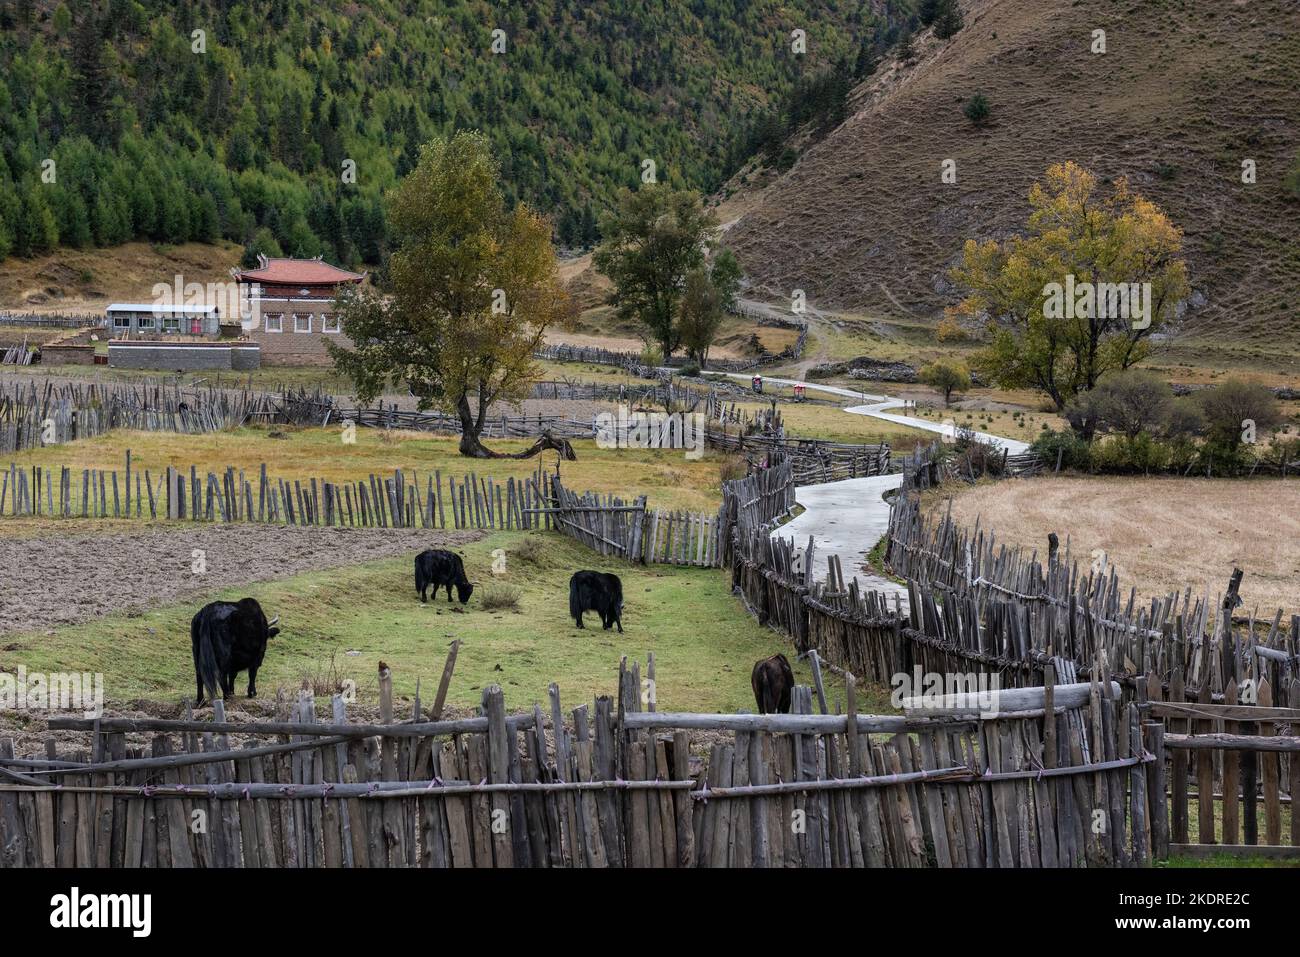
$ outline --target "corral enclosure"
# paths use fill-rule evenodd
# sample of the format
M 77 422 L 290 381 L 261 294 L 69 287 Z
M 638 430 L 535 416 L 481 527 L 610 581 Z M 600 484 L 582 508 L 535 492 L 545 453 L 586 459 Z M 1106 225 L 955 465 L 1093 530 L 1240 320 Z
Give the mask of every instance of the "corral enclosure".
M 158 525 L 135 532 L 84 533 L 69 540 L 24 538 L 13 543 L 15 574 L 0 585 L 2 664 L 41 671 L 84 670 L 104 672 L 107 697 L 118 705 L 144 701 L 171 713 L 195 692 L 189 633 L 189 619 L 204 601 L 252 596 L 281 621 L 282 634 L 272 640 L 259 680 L 260 710 L 271 705 L 278 687 L 292 693 L 305 681 L 325 694 L 350 677 L 363 700 L 373 701 L 375 667 L 381 659 L 393 666 L 398 695 L 414 695 L 418 678 L 427 690 L 452 639 L 463 641 L 449 703 L 457 708 L 476 706 L 482 686 L 499 682 L 518 706 L 526 706 L 559 677 L 573 693 L 589 697 L 607 687 L 609 669 L 627 649 L 654 653 L 667 667 L 660 697 L 674 708 L 730 710 L 753 706 L 748 666 L 784 648 L 781 638 L 746 616 L 717 570 L 634 566 L 600 556 L 555 533 L 499 532 L 487 535 L 404 530 L 295 530 L 253 526 L 180 528 Z M 568 576 L 577 568 L 611 569 L 624 578 L 625 634 L 604 631 L 591 613 L 580 632 L 568 615 Z M 414 589 L 412 557 L 425 546 L 463 550 L 468 573 L 480 583 L 468 606 L 447 602 L 445 592 L 421 606 Z M 518 589 L 518 608 L 485 609 L 484 596 L 503 589 Z M 206 550 L 206 573 L 193 575 L 191 551 L 196 547 Z M 507 572 L 497 578 L 490 572 L 497 548 L 505 551 Z M 100 556 L 88 569 L 80 563 L 89 552 Z M 243 678 L 236 688 L 243 708 Z
M 1296 480 L 1045 476 L 965 488 L 951 498 L 952 517 L 959 526 L 994 528 L 1002 542 L 1046 554 L 1048 533 L 1057 532 L 1064 551 L 1068 537 L 1071 557 L 1089 566 L 1103 559 L 1125 583 L 1137 586 L 1140 600 L 1192 588 L 1193 594 L 1217 594 L 1224 589 L 1234 565 L 1243 569 L 1241 613 L 1255 612 L 1269 619 L 1278 608 L 1300 609 L 1300 484 Z M 929 497 L 930 514 L 941 514 L 949 508 L 949 487 Z

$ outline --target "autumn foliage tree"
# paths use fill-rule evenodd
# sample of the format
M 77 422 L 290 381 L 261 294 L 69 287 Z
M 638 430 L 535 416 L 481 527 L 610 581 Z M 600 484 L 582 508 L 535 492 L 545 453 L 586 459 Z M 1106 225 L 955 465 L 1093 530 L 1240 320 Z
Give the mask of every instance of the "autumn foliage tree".
M 1048 395 L 1060 411 L 1080 391 L 1092 389 L 1106 372 L 1129 368 L 1148 356 L 1151 336 L 1167 323 L 1189 290 L 1185 263 L 1181 257 L 1182 233 L 1157 206 L 1133 192 L 1122 178 L 1103 191 L 1094 175 L 1072 162 L 1050 166 L 1043 181 L 1031 187 L 1027 234 L 1001 242 L 968 240 L 952 276 L 967 294 L 954 313 L 983 323 L 987 343 L 972 363 L 985 379 L 1007 388 L 1034 388 Z M 1121 287 L 1142 292 L 1150 313 L 1140 319 L 1118 313 L 1106 296 L 1086 296 L 1087 291 Z M 1065 312 L 1052 308 L 1052 290 L 1080 290 L 1079 298 L 1065 303 Z
M 390 193 L 388 214 L 396 245 L 389 264 L 387 296 L 363 289 L 339 304 L 343 330 L 353 347 L 329 346 L 337 367 L 351 378 L 363 403 L 375 399 L 390 381 L 405 381 L 423 409 L 438 406 L 458 416 L 462 427 L 460 453 L 478 457 L 495 456 L 480 440 L 489 407 L 494 403 L 523 400 L 539 371 L 532 357 L 548 328 L 569 318 L 569 301 L 559 282 L 549 223 L 522 203 L 507 209 L 499 180 L 499 169 L 486 138 L 477 132 L 463 132 L 420 148 L 418 166 Z
M 945 405 L 950 405 L 953 392 L 961 393 L 969 390 L 972 384 L 969 371 L 965 364 L 957 360 L 939 359 L 920 369 L 918 377 L 921 382 L 930 386 L 943 394 Z

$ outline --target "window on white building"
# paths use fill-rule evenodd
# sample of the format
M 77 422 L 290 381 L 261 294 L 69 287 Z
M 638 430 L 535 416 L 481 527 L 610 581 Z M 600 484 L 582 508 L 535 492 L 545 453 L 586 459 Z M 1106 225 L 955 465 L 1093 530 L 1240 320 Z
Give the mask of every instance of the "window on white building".
M 312 314 L 294 314 L 294 329 L 295 333 L 310 333 L 312 330 Z
M 265 328 L 267 332 L 281 333 L 283 329 L 283 314 L 277 313 L 269 313 L 264 316 Z
M 131 324 L 131 315 L 128 313 L 119 313 L 113 313 L 113 324 L 115 329 L 129 329 Z
M 340 325 L 338 315 L 329 313 L 322 313 L 322 332 L 328 334 L 336 334 L 340 332 Z
M 150 330 L 155 328 L 155 320 L 152 314 L 145 313 L 136 315 L 136 324 L 138 329 L 143 330 Z
M 168 315 L 163 317 L 163 331 L 168 332 L 180 332 L 180 317 L 175 315 Z

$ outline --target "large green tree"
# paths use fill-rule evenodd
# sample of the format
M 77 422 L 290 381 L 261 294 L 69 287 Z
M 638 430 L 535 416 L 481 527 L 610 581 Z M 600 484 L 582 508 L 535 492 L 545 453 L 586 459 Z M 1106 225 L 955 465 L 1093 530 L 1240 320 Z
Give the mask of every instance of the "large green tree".
M 569 300 L 560 286 L 549 223 L 522 203 L 509 208 L 502 196 L 499 169 L 487 139 L 478 132 L 463 132 L 420 148 L 417 167 L 389 195 L 389 214 L 396 245 L 390 260 L 387 296 L 373 290 L 356 292 L 340 304 L 341 327 L 353 346 L 329 345 L 337 367 L 353 380 L 363 403 L 374 400 L 391 380 L 407 382 L 422 409 L 438 406 L 458 416 L 462 427 L 461 454 L 479 457 L 495 456 L 480 440 L 488 410 L 496 402 L 516 402 L 524 399 L 539 370 L 532 357 L 549 327 L 569 317 Z
M 635 191 L 626 188 L 620 193 L 616 208 L 600 222 L 603 241 L 593 256 L 596 267 L 615 284 L 609 300 L 621 318 L 635 320 L 643 326 L 646 340 L 660 345 L 665 361 L 682 345 L 679 312 L 688 274 L 705 266 L 708 242 L 718 225 L 715 215 L 704 209 L 699 195 L 693 191 L 677 190 L 662 184 L 648 184 Z

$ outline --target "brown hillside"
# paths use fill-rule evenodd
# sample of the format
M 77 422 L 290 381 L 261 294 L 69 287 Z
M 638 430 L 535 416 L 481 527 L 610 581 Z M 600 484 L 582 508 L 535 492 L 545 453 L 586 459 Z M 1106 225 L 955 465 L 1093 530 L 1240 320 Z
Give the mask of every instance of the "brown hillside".
M 1180 339 L 1242 358 L 1300 350 L 1300 312 L 1294 303 L 1300 272 L 1300 201 L 1286 199 L 1282 181 L 1300 146 L 1300 7 L 1292 0 L 968 0 L 965 28 L 948 42 L 918 35 L 914 62 L 902 68 L 890 58 L 854 95 L 850 119 L 807 152 L 787 174 L 739 192 L 721 205 L 723 218 L 735 218 L 727 237 L 759 290 L 782 299 L 802 287 L 819 307 L 932 318 L 958 297 L 946 277 L 966 238 L 1002 238 L 1024 227 L 1029 187 L 1053 163 L 1072 158 L 1103 178 L 1126 176 L 1136 190 L 1159 204 L 1183 230 L 1193 294 Z M 979 91 L 989 98 L 993 112 L 987 127 L 978 130 L 962 114 L 964 100 Z M 939 166 L 946 157 L 957 160 L 957 185 L 942 185 Z M 1248 157 L 1257 162 L 1257 184 L 1241 184 L 1241 162 Z M 1091 54 L 1092 30 L 1105 29 L 1108 53 Z
M 191 242 L 173 247 L 136 242 L 106 249 L 59 249 L 48 255 L 30 259 L 8 258 L 0 271 L 0 312 L 52 314 L 100 313 L 111 302 L 153 301 L 152 288 L 157 283 L 174 284 L 178 275 L 182 284 L 231 282 L 229 270 L 238 264 L 243 248 L 228 242 L 212 245 Z

